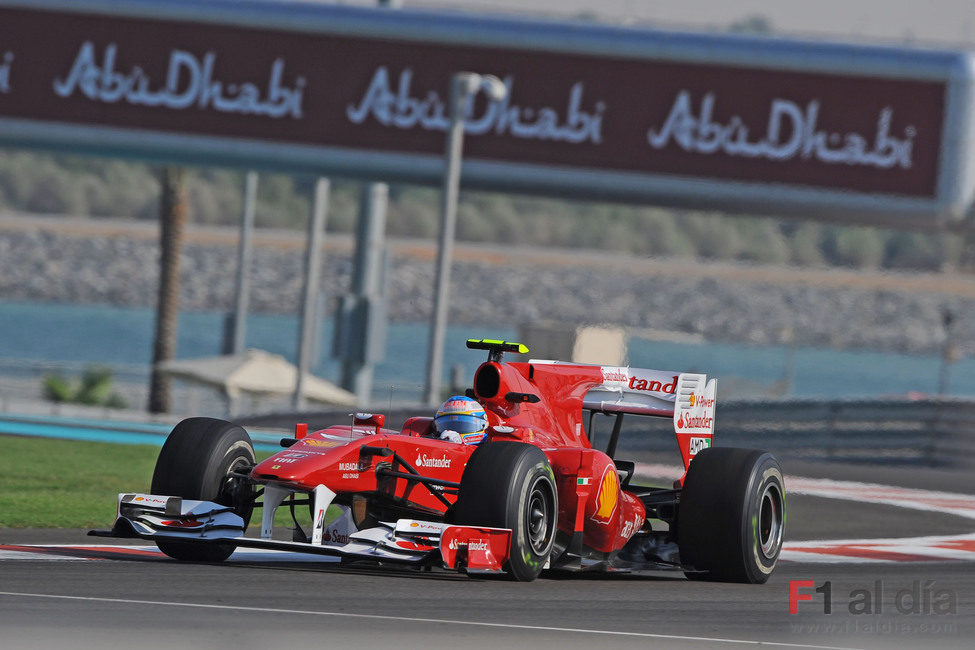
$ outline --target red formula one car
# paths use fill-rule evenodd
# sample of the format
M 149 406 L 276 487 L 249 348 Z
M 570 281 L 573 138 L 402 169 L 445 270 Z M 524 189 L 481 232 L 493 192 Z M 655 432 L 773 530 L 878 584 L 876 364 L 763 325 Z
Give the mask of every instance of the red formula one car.
M 91 534 L 152 539 L 168 555 L 179 560 L 222 561 L 240 546 L 332 555 L 341 559 L 503 574 L 517 580 L 533 580 L 543 571 L 682 569 L 689 578 L 761 583 L 770 577 L 781 549 L 785 519 L 784 484 L 778 462 L 764 451 L 712 447 L 716 381 L 699 374 L 563 363 L 555 361 L 503 362 L 504 352 L 528 352 L 523 344 L 471 339 L 467 347 L 488 350 L 488 360 L 477 368 L 469 395 L 483 406 L 488 418 L 487 439 L 476 447 L 439 439 L 430 417 L 411 417 L 400 430 L 385 429 L 383 415 L 357 414 L 352 422 L 309 433 L 299 423 L 294 437 L 281 440 L 286 449 L 257 464 L 249 435 L 241 427 L 219 420 L 198 417 L 182 421 L 173 429 L 159 455 L 149 494 L 120 494 L 114 529 Z M 685 472 L 668 489 L 632 485 L 635 463 L 615 458 L 625 414 L 672 418 Z M 292 540 L 273 539 L 274 514 L 282 505 L 311 507 L 312 527 L 306 534 L 296 522 Z M 606 451 L 593 449 L 587 436 L 585 412 L 616 415 Z M 260 537 L 244 535 L 254 508 L 262 508 Z M 327 507 L 337 505 L 341 515 L 326 523 Z

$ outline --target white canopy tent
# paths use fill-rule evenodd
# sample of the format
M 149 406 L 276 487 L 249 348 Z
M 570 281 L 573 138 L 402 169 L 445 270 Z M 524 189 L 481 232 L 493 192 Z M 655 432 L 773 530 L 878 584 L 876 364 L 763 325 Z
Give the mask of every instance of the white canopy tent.
M 262 397 L 288 397 L 294 394 L 297 377 L 297 368 L 283 357 L 261 350 L 251 349 L 239 355 L 216 356 L 195 359 L 166 361 L 159 365 L 160 370 L 174 378 L 215 388 L 223 393 L 228 400 L 228 407 L 245 395 L 255 398 Z M 355 406 L 356 395 L 316 376 L 306 373 L 303 384 L 304 399 L 324 404 Z

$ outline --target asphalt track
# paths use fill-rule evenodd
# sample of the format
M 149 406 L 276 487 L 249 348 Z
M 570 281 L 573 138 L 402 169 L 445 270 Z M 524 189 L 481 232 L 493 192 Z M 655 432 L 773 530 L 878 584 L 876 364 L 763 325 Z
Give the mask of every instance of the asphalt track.
M 975 630 L 975 561 L 897 556 L 897 561 L 840 558 L 838 563 L 782 561 L 766 586 L 690 582 L 678 574 L 548 577 L 527 584 L 472 578 L 444 572 L 418 573 L 304 562 L 233 561 L 224 565 L 184 564 L 150 555 L 112 556 L 97 553 L 55 553 L 45 557 L 24 554 L 22 559 L 0 559 L 0 637 L 3 647 L 41 648 L 174 647 L 259 648 L 294 646 L 424 648 L 495 648 L 515 645 L 536 648 L 714 648 L 767 647 L 970 648 Z M 975 533 L 975 518 L 793 493 L 789 502 L 788 541 L 962 535 Z M 964 473 L 786 464 L 786 473 L 839 479 L 884 480 L 909 487 L 975 494 L 975 478 Z M 110 541 L 84 537 L 81 531 L 0 531 L 0 544 L 89 544 Z M 824 614 L 823 595 L 803 588 L 814 600 L 798 603 L 798 614 L 789 614 L 789 580 L 811 580 L 817 586 L 830 582 L 832 611 Z M 863 610 L 867 591 L 871 613 L 850 613 L 850 603 Z

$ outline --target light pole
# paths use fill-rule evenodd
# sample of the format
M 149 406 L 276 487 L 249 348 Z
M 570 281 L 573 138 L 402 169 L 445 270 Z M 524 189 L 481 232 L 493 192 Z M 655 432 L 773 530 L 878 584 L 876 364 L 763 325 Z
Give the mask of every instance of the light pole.
M 500 101 L 506 96 L 507 89 L 503 82 L 493 75 L 482 75 L 470 72 L 458 72 L 452 76 L 449 103 L 449 124 L 445 154 L 445 167 L 440 207 L 441 220 L 434 289 L 434 304 L 432 313 L 427 362 L 427 383 L 424 397 L 427 404 L 434 405 L 439 403 L 444 341 L 447 318 L 447 303 L 449 295 L 449 279 L 455 231 L 465 119 L 473 96 L 480 90 L 484 91 L 491 101 Z
M 235 290 L 234 309 L 230 322 L 232 335 L 225 345 L 224 354 L 241 355 L 245 350 L 246 320 L 249 307 L 250 271 L 252 260 L 252 246 L 258 179 L 257 171 L 248 171 L 245 178 L 244 210 L 241 219 L 237 270 Z
M 305 406 L 305 379 L 312 366 L 311 352 L 314 346 L 313 338 L 318 335 L 315 314 L 321 270 L 321 250 L 324 243 L 330 185 L 329 179 L 322 177 L 317 180 L 315 187 L 313 209 L 308 226 L 308 242 L 305 258 L 305 276 L 302 297 L 295 388 L 292 401 L 294 410 L 302 410 Z

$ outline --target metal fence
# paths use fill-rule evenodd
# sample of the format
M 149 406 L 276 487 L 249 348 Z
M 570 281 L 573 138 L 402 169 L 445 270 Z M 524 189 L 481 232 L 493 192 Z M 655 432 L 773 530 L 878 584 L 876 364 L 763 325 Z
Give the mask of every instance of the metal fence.
M 975 466 L 975 399 L 909 399 L 731 401 L 718 404 L 716 416 L 715 444 L 724 445 L 767 449 L 779 455 L 834 460 L 964 467 Z M 626 428 L 622 448 L 634 451 L 671 451 L 674 447 L 672 427 L 670 421 L 645 419 Z M 610 429 L 607 423 L 596 427 L 596 446 L 600 446 L 600 432 L 605 437 Z
M 717 405 L 715 444 L 766 449 L 782 457 L 975 468 L 975 399 L 950 398 L 900 399 L 827 400 L 823 399 L 727 400 Z M 672 422 L 666 418 L 626 416 L 619 448 L 623 452 L 677 453 Z M 70 364 L 53 365 L 48 368 L 4 368 L 0 376 L 0 411 L 20 411 L 27 402 L 40 404 L 40 370 L 62 371 L 69 375 L 81 369 Z M 235 418 L 244 425 L 291 428 L 301 420 L 316 428 L 349 421 L 349 407 L 297 414 L 290 411 L 268 412 L 274 405 L 264 404 L 264 414 Z M 387 426 L 398 428 L 408 416 L 431 413 L 429 407 L 393 405 L 377 409 L 387 414 Z M 124 371 L 118 373 L 119 387 L 136 408 L 143 403 L 144 379 L 128 376 Z M 595 447 L 605 448 L 612 426 L 613 418 L 596 414 L 587 429 Z M 186 413 L 222 416 L 222 403 L 204 404 L 213 408 L 200 409 L 201 391 L 186 389 Z
M 915 400 L 893 399 L 845 400 L 743 400 L 718 403 L 715 440 L 718 445 L 766 449 L 782 457 L 938 466 L 975 467 L 975 400 L 946 398 Z M 619 448 L 623 453 L 656 452 L 677 453 L 672 425 L 670 419 L 626 416 Z M 307 413 L 301 416 L 313 426 L 323 427 L 348 420 L 348 409 Z M 589 430 L 595 448 L 605 448 L 613 422 L 611 417 L 596 415 Z M 293 427 L 296 416 L 288 412 L 247 418 L 252 425 Z M 395 429 L 409 416 L 428 412 L 428 407 L 387 409 L 387 425 Z

